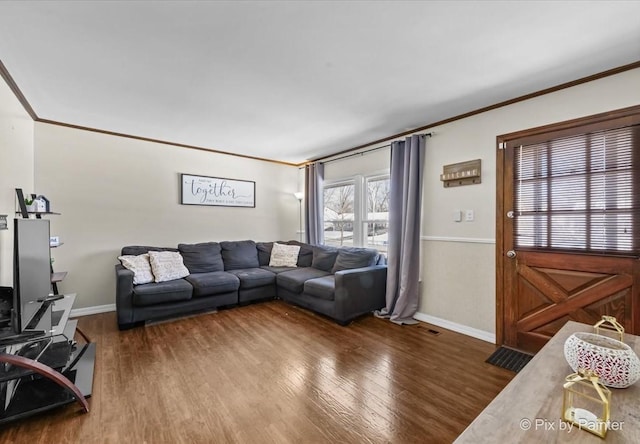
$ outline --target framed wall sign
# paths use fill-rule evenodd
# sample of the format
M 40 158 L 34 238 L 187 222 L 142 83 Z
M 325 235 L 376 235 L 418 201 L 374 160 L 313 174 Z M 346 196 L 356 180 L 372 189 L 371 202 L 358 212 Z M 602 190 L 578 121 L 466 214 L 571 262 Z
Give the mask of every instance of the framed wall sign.
M 181 174 L 181 204 L 188 205 L 223 206 L 234 207 L 248 207 L 255 208 L 255 182 L 197 175 Z

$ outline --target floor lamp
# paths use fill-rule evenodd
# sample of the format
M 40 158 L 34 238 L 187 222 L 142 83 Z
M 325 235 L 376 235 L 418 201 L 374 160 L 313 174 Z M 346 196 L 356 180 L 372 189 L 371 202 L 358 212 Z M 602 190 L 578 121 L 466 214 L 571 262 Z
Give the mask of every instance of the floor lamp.
M 299 234 L 300 242 L 302 242 L 302 200 L 304 196 L 304 192 L 295 192 L 294 195 L 297 200 L 298 200 L 299 204 Z

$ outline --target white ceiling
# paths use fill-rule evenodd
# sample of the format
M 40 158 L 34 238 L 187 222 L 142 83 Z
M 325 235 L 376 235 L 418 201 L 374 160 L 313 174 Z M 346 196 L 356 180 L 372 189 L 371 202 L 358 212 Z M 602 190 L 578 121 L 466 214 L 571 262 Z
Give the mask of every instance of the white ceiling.
M 73 1 L 21 2 L 0 1 L 0 58 L 39 118 L 142 137 L 289 162 L 299 162 L 331 154 L 499 102 L 640 60 L 640 1 L 511 1 L 407 1 L 281 1 L 192 2 L 182 1 Z

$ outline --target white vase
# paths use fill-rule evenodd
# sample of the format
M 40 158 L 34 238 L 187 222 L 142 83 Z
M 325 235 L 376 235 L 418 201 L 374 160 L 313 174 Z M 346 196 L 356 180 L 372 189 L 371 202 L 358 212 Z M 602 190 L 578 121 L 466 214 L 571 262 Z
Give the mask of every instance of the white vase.
M 29 212 L 36 212 L 36 204 L 29 204 L 31 205 L 26 205 L 26 210 Z
M 616 388 L 626 388 L 640 379 L 640 360 L 633 350 L 625 343 L 605 336 L 583 332 L 578 332 L 571 335 L 566 341 L 564 347 L 565 358 L 574 371 L 581 369 L 589 369 L 599 376 L 600 381 L 606 386 Z

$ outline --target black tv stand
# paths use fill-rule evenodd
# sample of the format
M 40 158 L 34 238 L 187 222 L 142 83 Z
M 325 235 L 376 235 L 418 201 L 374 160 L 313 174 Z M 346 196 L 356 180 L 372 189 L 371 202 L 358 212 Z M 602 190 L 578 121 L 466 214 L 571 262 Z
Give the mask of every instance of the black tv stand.
M 50 303 L 64 298 L 64 295 L 50 295 L 47 297 L 42 299 L 38 299 L 37 302 L 39 302 Z
M 78 329 L 77 333 L 85 339 L 86 343 L 78 344 L 74 339 L 77 321 L 68 319 L 76 295 L 67 295 L 62 298 L 49 303 L 49 312 L 45 313 L 37 327 L 39 331 L 29 331 L 0 338 L 0 349 L 0 424 L 17 420 L 61 406 L 77 402 L 85 413 L 90 410 L 86 398 L 91 397 L 96 349 L 96 344 L 89 342 L 84 334 Z M 51 314 L 54 310 L 58 314 L 63 312 L 57 325 L 52 325 Z
M 46 335 L 44 330 L 35 330 L 25 331 L 21 333 L 15 333 L 10 328 L 0 331 L 0 346 L 6 346 L 16 344 L 24 343 L 34 339 L 40 338 Z
M 47 299 L 42 299 L 42 305 L 38 309 L 34 315 L 32 319 L 26 327 L 25 331 L 32 330 L 36 329 L 38 325 L 40 325 L 43 318 L 50 310 L 50 306 L 52 302 Z

